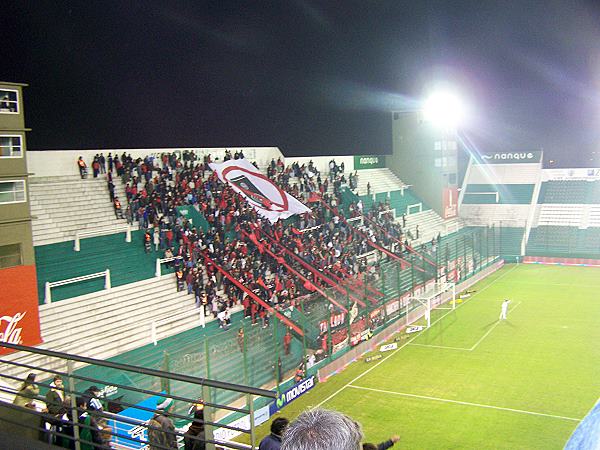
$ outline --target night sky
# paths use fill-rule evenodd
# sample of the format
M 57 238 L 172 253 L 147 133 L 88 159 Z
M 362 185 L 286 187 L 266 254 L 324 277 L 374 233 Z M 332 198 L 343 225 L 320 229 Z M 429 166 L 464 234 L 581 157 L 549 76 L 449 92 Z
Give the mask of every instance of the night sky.
M 464 132 L 480 151 L 541 149 L 561 167 L 600 166 L 600 2 L 420 1 L 359 0 L 331 1 L 302 0 L 270 1 L 42 1 L 3 2 L 0 32 L 1 80 L 28 83 L 25 99 L 29 149 L 46 149 L 279 146 L 286 155 L 367 154 L 391 153 L 391 110 L 414 110 L 434 83 L 443 82 L 456 87 L 468 101 L 473 114 Z

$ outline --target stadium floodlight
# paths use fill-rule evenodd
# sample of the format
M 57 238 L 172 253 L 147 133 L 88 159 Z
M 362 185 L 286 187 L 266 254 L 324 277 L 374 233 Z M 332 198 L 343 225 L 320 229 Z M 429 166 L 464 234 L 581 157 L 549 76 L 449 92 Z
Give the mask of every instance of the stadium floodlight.
M 461 125 L 463 125 L 466 117 L 466 107 L 464 103 L 456 93 L 449 90 L 436 90 L 426 100 L 423 108 L 423 112 L 425 120 L 431 122 L 434 126 L 448 130 L 454 130 Z

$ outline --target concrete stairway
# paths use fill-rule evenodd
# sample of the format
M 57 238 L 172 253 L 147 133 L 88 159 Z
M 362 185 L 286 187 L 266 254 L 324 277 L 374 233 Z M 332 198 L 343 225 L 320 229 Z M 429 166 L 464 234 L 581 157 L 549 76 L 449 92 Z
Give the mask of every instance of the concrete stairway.
M 416 226 L 419 225 L 419 239 L 414 239 L 412 244 L 417 245 L 426 242 L 431 241 L 432 238 L 436 238 L 440 234 L 443 236 L 459 230 L 463 225 L 459 218 L 453 219 L 445 220 L 434 211 L 432 210 L 428 210 L 418 213 L 406 215 L 406 229 L 410 231 L 413 235 L 413 238 L 416 234 Z M 402 219 L 400 218 L 396 220 L 401 223 Z
M 37 179 L 33 177 L 29 182 L 31 214 L 36 218 L 32 221 L 33 241 L 35 246 L 67 241 L 74 239 L 75 232 L 84 230 L 89 231 L 108 228 L 125 224 L 125 220 L 116 220 L 113 208 L 109 198 L 106 180 L 102 178 L 83 180 L 71 177 L 62 177 Z
M 407 185 L 400 179 L 388 168 L 381 168 L 379 169 L 369 169 L 357 171 L 358 175 L 358 195 L 367 195 L 367 184 L 370 183 L 371 189 L 371 194 L 382 192 L 396 191 Z M 347 179 L 348 175 L 349 174 L 345 174 Z

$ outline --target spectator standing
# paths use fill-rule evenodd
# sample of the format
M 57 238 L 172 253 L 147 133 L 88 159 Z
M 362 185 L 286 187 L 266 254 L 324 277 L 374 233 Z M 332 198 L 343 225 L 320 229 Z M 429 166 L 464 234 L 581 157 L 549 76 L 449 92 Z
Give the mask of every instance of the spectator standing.
M 80 156 L 77 162 L 77 164 L 81 178 L 82 179 L 86 178 L 87 174 L 87 166 L 82 156 Z
M 283 341 L 285 355 L 289 355 L 290 354 L 290 350 L 292 338 L 289 328 L 284 336 Z
M 24 407 L 32 404 L 33 400 L 38 396 L 40 392 L 40 388 L 35 384 L 35 373 L 30 373 L 25 380 L 19 389 L 13 401 L 13 405 L 22 406 Z
M 35 383 L 36 374 L 30 373 L 20 387 L 16 394 L 13 404 L 19 406 L 24 407 L 28 405 L 32 404 L 33 400 L 39 395 L 39 387 Z
M 61 377 L 55 376 L 52 383 L 50 385 L 51 389 L 46 394 L 45 401 L 48 413 L 52 418 L 48 420 L 48 424 L 50 427 L 50 432 L 48 435 L 48 443 L 53 444 L 58 443 L 58 438 L 55 433 L 62 433 L 62 425 L 69 406 L 69 396 L 65 397 L 63 381 Z
M 100 172 L 100 165 L 97 154 L 94 158 L 92 163 L 93 175 L 94 178 L 97 178 Z
M 169 411 L 173 404 L 173 400 L 167 397 L 161 404 L 157 405 L 157 410 L 155 414 L 149 422 L 148 437 L 149 446 L 150 450 L 178 449 L 174 423 L 168 416 Z
M 282 437 L 289 422 L 285 417 L 280 417 L 273 420 L 271 424 L 270 431 L 270 435 L 269 435 L 262 439 L 259 446 L 259 450 L 280 450 L 282 441 Z
M 188 430 L 184 436 L 184 450 L 205 450 L 206 445 L 204 441 L 205 439 L 204 410 L 204 400 L 199 400 L 193 407 L 193 415 L 194 413 L 193 421 Z
M 155 252 L 158 252 L 159 248 L 160 240 L 160 233 L 158 227 L 155 227 L 153 233 L 153 243 L 155 248 Z
M 78 397 L 76 403 L 80 413 L 78 421 L 81 424 L 86 426 L 79 426 L 80 450 L 93 450 L 103 445 L 103 442 L 100 433 L 103 429 L 103 428 L 87 410 L 86 401 L 85 397 Z M 71 428 L 69 435 L 74 436 Z

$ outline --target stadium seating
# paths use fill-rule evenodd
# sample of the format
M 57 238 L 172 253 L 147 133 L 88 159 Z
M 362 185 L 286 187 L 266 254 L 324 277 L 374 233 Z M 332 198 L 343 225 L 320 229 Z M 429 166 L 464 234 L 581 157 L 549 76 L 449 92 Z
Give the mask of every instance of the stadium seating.
M 598 227 L 583 229 L 579 229 L 575 227 L 563 226 L 553 226 L 541 225 L 532 229 L 530 235 L 527 247 L 527 255 L 534 256 L 547 256 L 577 258 L 592 258 L 596 259 L 600 258 L 600 228 Z
M 570 226 L 579 227 L 583 225 L 586 209 L 585 205 L 577 204 L 543 204 L 539 206 L 538 226 L 554 225 L 561 226 Z
M 183 292 L 176 292 L 174 277 L 170 275 L 144 280 L 107 290 L 103 290 L 47 305 L 40 306 L 40 323 L 44 342 L 40 347 L 101 359 L 105 359 L 138 347 L 151 341 L 151 323 L 156 320 L 170 317 L 181 313 L 181 318 L 158 328 L 158 339 L 199 326 L 199 319 L 193 296 Z
M 542 183 L 538 203 L 553 203 L 574 204 L 597 203 L 599 198 L 600 188 L 600 182 L 596 181 L 574 180 L 552 180 Z
M 119 220 L 115 218 L 114 210 L 109 198 L 107 183 L 104 178 L 90 179 L 83 180 L 71 177 L 61 177 L 37 179 L 33 177 L 29 184 L 29 190 L 31 213 L 34 218 L 32 222 L 32 228 L 34 245 L 43 245 L 73 240 L 77 231 L 86 231 L 102 229 L 126 224 L 124 220 Z

